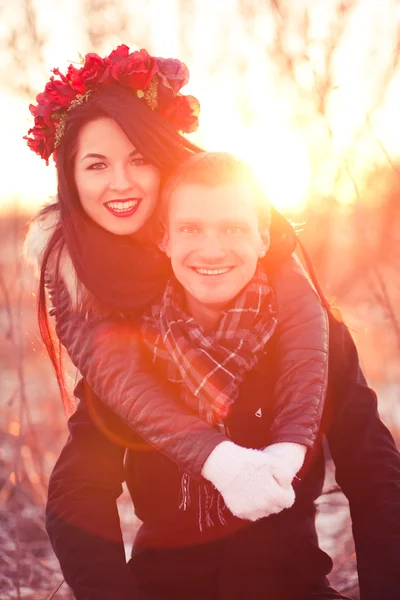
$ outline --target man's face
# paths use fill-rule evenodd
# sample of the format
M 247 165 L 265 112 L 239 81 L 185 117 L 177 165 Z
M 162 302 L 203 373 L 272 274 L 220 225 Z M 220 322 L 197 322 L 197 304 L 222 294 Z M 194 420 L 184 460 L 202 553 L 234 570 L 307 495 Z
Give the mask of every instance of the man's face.
M 264 247 L 268 245 L 269 239 L 262 238 L 259 229 L 259 219 L 250 188 L 245 184 L 228 184 L 217 186 L 181 183 L 171 194 L 166 218 L 166 233 L 164 239 L 164 248 L 171 261 L 174 273 L 186 292 L 188 309 L 194 317 L 204 309 L 220 311 L 236 297 L 252 278 L 255 272 L 258 259 Z

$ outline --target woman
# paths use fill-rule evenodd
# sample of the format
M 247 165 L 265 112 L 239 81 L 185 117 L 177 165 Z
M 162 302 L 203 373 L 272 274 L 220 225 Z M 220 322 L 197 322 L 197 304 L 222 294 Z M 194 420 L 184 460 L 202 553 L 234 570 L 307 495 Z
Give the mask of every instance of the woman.
M 106 312 L 115 316 L 123 310 L 134 317 L 163 286 L 168 276 L 158 258 L 154 260 L 153 251 L 142 238 L 135 245 L 122 236 L 108 235 L 84 216 L 73 182 L 74 122 L 77 129 L 94 117 L 81 79 L 96 88 L 98 75 L 106 81 L 112 72 L 129 77 L 132 57 L 122 48 L 103 61 L 94 55 L 86 56 L 85 70 L 76 74 L 72 67 L 66 88 L 53 84 L 50 89 L 63 115 L 76 98 L 78 89 L 86 99 L 69 111 L 64 134 L 59 141 L 57 163 L 59 183 L 60 224 L 57 213 L 55 232 L 44 254 L 42 269 L 42 300 L 45 271 L 52 259 L 56 274 L 51 281 L 58 320 L 57 332 L 77 365 L 100 397 L 110 405 L 145 439 L 194 476 L 199 476 L 206 460 L 224 437 L 170 399 L 139 362 L 138 335 L 127 319 L 110 321 L 103 319 Z M 325 315 L 304 276 L 294 264 L 283 259 L 292 252 L 295 242 L 291 228 L 274 213 L 271 234 L 271 245 L 266 264 L 277 296 L 280 326 L 276 334 L 278 363 L 281 375 L 299 356 L 304 366 L 312 364 L 317 374 L 308 383 L 308 396 L 318 400 L 314 405 L 318 407 L 325 388 L 326 366 L 326 334 Z M 150 112 L 142 98 L 122 97 L 110 87 L 109 104 L 97 107 L 98 113 L 122 122 L 134 105 L 136 113 L 130 126 L 135 127 L 134 146 L 156 166 L 167 171 L 196 148 L 179 135 L 156 111 Z M 358 387 L 358 363 L 356 358 L 349 364 L 348 395 L 337 392 L 341 410 L 333 411 L 337 424 L 332 433 L 339 470 L 350 500 L 358 507 L 361 501 L 351 483 L 354 478 L 342 450 L 351 448 L 351 438 L 340 439 L 340 427 L 347 431 L 351 422 L 357 435 L 358 420 L 345 417 L 357 411 L 358 399 L 352 397 Z M 67 248 L 79 278 L 91 293 L 82 298 L 76 297 L 73 282 L 66 277 L 71 294 L 65 294 L 57 273 L 57 251 L 64 237 Z M 45 98 L 37 117 L 43 119 L 34 133 L 41 156 L 48 158 L 54 146 L 56 120 Z M 366 525 L 368 510 L 357 516 L 355 532 L 359 535 L 358 551 L 362 558 L 363 579 L 370 582 L 372 570 L 367 567 L 372 552 L 365 540 L 373 539 L 371 527 Z M 360 395 L 359 415 L 363 413 L 388 454 L 393 457 L 393 446 L 373 412 L 369 394 Z M 275 387 L 274 397 L 285 406 L 285 399 L 297 389 L 302 395 L 307 380 L 293 372 L 289 387 L 282 374 Z M 379 580 L 378 588 L 393 579 L 389 561 L 382 560 L 378 570 L 386 575 Z M 304 343 L 297 344 L 292 333 L 301 331 L 307 333 L 308 351 L 303 351 Z M 109 207 L 116 212 L 122 208 L 118 200 L 133 199 L 119 190 L 119 197 L 109 198 L 117 203 Z M 64 565 L 71 559 L 76 548 L 64 546 Z M 391 460 L 392 469 L 380 469 L 392 479 L 397 472 L 396 460 Z M 143 198 L 134 196 L 130 209 L 142 204 Z M 48 509 L 60 521 L 55 500 Z M 174 101 L 173 82 L 167 89 L 167 97 Z M 175 82 L 183 68 L 174 63 Z M 379 488 L 378 482 L 370 475 L 369 486 Z M 316 429 L 309 433 L 309 446 L 314 442 Z M 71 523 L 64 522 L 64 533 L 68 534 Z M 84 546 L 84 532 L 80 532 L 80 543 Z M 392 533 L 396 528 L 386 525 L 385 529 Z M 63 255 L 60 259 L 64 267 L 67 262 Z M 126 373 L 128 364 L 131 370 L 130 379 Z M 380 496 L 385 499 L 391 497 L 389 492 Z M 58 547 L 60 536 L 52 542 Z M 154 67 L 154 58 L 146 66 Z M 393 504 L 391 509 L 385 515 L 393 515 Z M 380 546 L 374 541 L 374 551 Z M 129 280 L 125 275 L 134 272 Z M 78 305 L 84 312 L 75 311 Z M 87 106 L 86 121 L 83 114 Z
M 130 54 L 126 46 L 121 46 L 104 59 L 92 54 L 86 56 L 84 65 L 80 70 L 70 65 L 66 77 L 55 71 L 62 81 L 51 80 L 32 111 L 36 118 L 29 145 L 45 159 L 55 150 L 58 178 L 58 205 L 45 210 L 38 224 L 50 234 L 42 259 L 39 316 L 41 329 L 54 363 L 58 367 L 47 324 L 44 297 L 44 283 L 47 276 L 58 318 L 57 333 L 76 365 L 99 396 L 145 439 L 155 445 L 195 476 L 200 476 L 205 462 L 216 446 L 227 438 L 178 406 L 155 387 L 138 362 L 137 328 L 128 328 L 127 318 L 135 318 L 163 288 L 170 273 L 170 265 L 152 242 L 154 220 L 150 218 L 156 204 L 159 185 L 170 170 L 190 154 L 199 150 L 178 133 L 177 129 L 189 131 L 197 124 L 198 103 L 192 98 L 180 95 L 179 90 L 187 80 L 187 69 L 179 61 L 155 59 L 142 50 Z M 276 442 L 288 441 L 312 447 L 318 431 L 327 379 L 327 319 L 315 293 L 295 261 L 288 260 L 295 244 L 293 231 L 287 222 L 274 213 L 278 226 L 278 244 L 275 240 L 274 220 L 271 227 L 271 247 L 268 252 L 266 266 L 271 275 L 278 302 L 281 377 L 276 387 Z M 129 147 L 123 158 L 111 145 L 120 133 Z M 261 509 L 256 498 L 248 498 L 249 505 L 239 514 L 245 517 Z M 119 315 L 122 310 L 125 318 L 123 322 L 99 321 L 99 315 Z M 297 447 L 286 447 L 287 462 L 297 464 Z M 135 359 L 119 360 L 121 352 L 135 352 Z M 236 469 L 245 479 L 247 467 L 245 459 Z M 63 302 L 63 285 L 68 288 L 67 301 Z M 104 388 L 103 372 L 112 386 Z M 263 515 L 270 514 L 266 497 Z M 262 481 L 266 472 L 260 465 L 259 475 Z M 235 501 L 224 496 L 230 507 Z M 108 328 L 106 341 L 101 333 Z M 307 350 L 303 338 L 307 333 Z M 131 377 L 126 378 L 128 364 Z M 172 418 L 175 430 L 171 436 Z M 87 316 L 95 314 L 94 322 Z M 102 367 L 112 357 L 107 368 Z M 298 368 L 293 372 L 293 360 Z M 122 369 L 120 376 L 114 369 Z

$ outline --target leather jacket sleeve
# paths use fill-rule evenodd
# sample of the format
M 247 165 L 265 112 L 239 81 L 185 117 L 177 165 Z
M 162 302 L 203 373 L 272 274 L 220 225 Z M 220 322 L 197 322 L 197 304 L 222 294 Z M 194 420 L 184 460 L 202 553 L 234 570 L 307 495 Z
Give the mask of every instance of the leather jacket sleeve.
M 90 419 L 83 397 L 78 388 L 78 393 L 82 398 L 76 411 L 69 421 L 70 436 L 59 457 L 50 478 L 46 515 L 46 528 L 55 553 L 59 561 L 65 580 L 72 589 L 76 600 L 132 600 L 134 596 L 132 579 L 126 561 L 116 501 L 122 492 L 124 449 L 113 444 L 99 432 Z
M 279 372 L 272 400 L 275 416 L 271 433 L 274 442 L 295 442 L 309 447 L 313 446 L 320 428 L 322 413 L 326 396 L 328 377 L 328 364 L 329 326 L 327 314 L 304 270 L 297 258 L 291 256 L 271 278 L 271 283 L 276 296 L 278 311 L 278 323 L 276 333 L 276 347 Z
M 146 442 L 161 452 L 195 478 L 199 478 L 205 461 L 216 446 L 227 438 L 220 432 L 211 427 L 187 408 L 179 403 L 179 399 L 173 397 L 169 388 L 160 380 L 150 364 L 144 357 L 144 349 L 137 326 L 129 320 L 105 318 L 101 316 L 83 314 L 70 309 L 68 293 L 63 289 L 57 295 L 57 304 L 52 311 L 56 319 L 56 333 L 61 343 L 65 346 L 71 359 L 95 394 L 106 405 L 101 413 L 107 415 L 107 406 L 132 430 L 133 442 L 136 433 Z M 90 399 L 90 390 L 85 391 Z M 127 436 L 125 427 L 123 434 Z
M 205 461 L 215 446 L 225 439 L 223 435 L 212 428 L 168 395 L 165 388 L 143 359 L 137 327 L 132 323 L 79 314 L 68 309 L 68 301 L 64 299 L 56 308 L 56 332 L 75 365 L 93 389 L 96 395 L 142 437 L 195 477 L 199 477 Z M 328 331 L 324 309 L 301 267 L 294 258 L 290 258 L 275 275 L 272 283 L 278 300 L 278 318 L 280 322 L 277 344 L 280 368 L 276 390 L 272 402 L 276 402 L 277 416 L 274 427 L 274 441 L 291 441 L 311 446 L 318 431 L 326 387 Z
M 336 470 L 336 479 L 349 502 L 356 551 L 360 590 L 360 600 L 374 600 L 378 598 L 393 600 L 399 598 L 400 582 L 400 455 L 390 432 L 380 419 L 377 408 L 377 400 L 374 391 L 368 387 L 360 368 L 356 347 L 346 327 L 341 323 L 334 322 L 331 318 L 330 366 L 329 389 L 324 418 L 324 428 Z

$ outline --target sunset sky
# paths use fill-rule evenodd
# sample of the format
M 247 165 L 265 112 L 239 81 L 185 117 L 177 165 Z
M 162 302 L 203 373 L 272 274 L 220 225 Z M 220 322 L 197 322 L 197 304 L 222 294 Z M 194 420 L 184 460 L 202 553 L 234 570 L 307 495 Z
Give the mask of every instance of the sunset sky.
M 205 0 L 188 2 L 193 12 L 184 31 L 185 39 L 181 40 L 182 22 L 178 0 L 150 0 L 143 3 L 140 27 L 137 12 L 132 16 L 127 37 L 119 38 L 112 34 L 104 41 L 100 53 L 107 54 L 119 43 L 125 43 L 134 49 L 144 45 L 152 54 L 182 58 L 191 70 L 191 81 L 186 91 L 197 96 L 201 101 L 200 130 L 191 138 L 203 147 L 234 152 L 249 161 L 264 183 L 273 203 L 282 209 L 299 210 L 310 195 L 329 196 L 334 191 L 342 201 L 351 201 L 354 191 L 351 181 L 343 178 L 335 185 L 339 163 L 346 157 L 356 177 L 361 179 L 374 163 L 387 161 L 378 143 L 379 139 L 394 160 L 400 155 L 400 79 L 398 70 L 391 80 L 379 109 L 373 110 L 380 91 L 380 77 L 392 59 L 396 33 L 400 26 L 400 3 L 395 0 L 359 0 L 347 23 L 345 32 L 334 56 L 332 71 L 334 79 L 325 119 L 310 106 L 310 97 L 319 90 L 314 81 L 324 70 L 322 49 L 336 0 L 286 2 L 293 22 L 293 33 L 287 38 L 289 46 L 296 50 L 300 37 L 295 27 L 304 4 L 310 7 L 312 40 L 309 57 L 296 65 L 295 74 L 303 94 L 280 71 L 265 51 L 265 45 L 272 41 L 273 21 L 263 9 L 251 25 L 238 14 L 238 0 Z M 27 98 L 19 96 L 12 88 L 13 69 L 3 70 L 0 97 L 1 156 L 2 172 L 0 192 L 0 210 L 8 210 L 16 205 L 34 209 L 56 192 L 54 168 L 29 151 L 22 139 L 32 124 Z M 79 2 L 75 0 L 56 2 L 37 0 L 39 27 L 46 37 L 43 69 L 31 73 L 37 92 L 41 92 L 53 66 L 63 70 L 82 53 L 90 51 L 80 21 Z M 3 9 L 0 37 L 4 37 L 10 28 L 21 21 L 21 6 L 16 2 Z M 360 128 L 369 114 L 374 127 Z M 29 63 L 29 47 L 25 58 Z

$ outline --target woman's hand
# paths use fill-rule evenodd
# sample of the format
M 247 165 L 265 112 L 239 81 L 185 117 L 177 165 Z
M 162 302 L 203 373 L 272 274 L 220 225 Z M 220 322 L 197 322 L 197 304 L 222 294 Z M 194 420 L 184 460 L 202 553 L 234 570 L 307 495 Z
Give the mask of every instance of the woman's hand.
M 279 442 L 268 446 L 263 450 L 263 454 L 275 460 L 275 470 L 274 475 L 278 482 L 283 486 L 285 486 L 289 483 L 291 484 L 292 480 L 300 470 L 303 464 L 307 450 L 306 446 L 297 443 L 289 442 Z
M 224 441 L 211 452 L 203 467 L 202 476 L 210 481 L 222 495 L 227 506 L 232 513 L 239 518 L 254 521 L 267 516 L 278 513 L 294 504 L 295 496 L 291 483 L 293 477 L 292 471 L 281 458 L 277 457 L 272 453 L 240 447 L 229 441 Z

